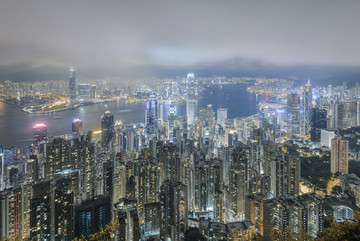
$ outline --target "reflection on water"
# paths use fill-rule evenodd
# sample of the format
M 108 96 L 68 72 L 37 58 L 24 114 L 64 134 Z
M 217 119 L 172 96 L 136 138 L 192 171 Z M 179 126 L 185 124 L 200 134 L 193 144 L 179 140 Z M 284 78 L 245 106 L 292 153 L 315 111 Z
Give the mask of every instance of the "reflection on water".
M 101 116 L 104 112 L 108 110 L 112 112 L 116 120 L 120 120 L 124 123 L 135 123 L 144 122 L 145 116 L 145 102 L 133 103 L 127 103 L 123 101 L 115 101 L 104 104 L 97 104 L 86 106 L 71 110 L 45 115 L 32 115 L 24 112 L 19 108 L 13 108 L 10 105 L 0 102 L 0 143 L 6 146 L 21 145 L 27 145 L 31 143 L 32 133 L 32 126 L 38 122 L 45 122 L 48 127 L 48 136 L 54 136 L 71 133 L 71 125 L 74 118 L 82 119 L 84 132 L 94 129 L 100 128 Z M 247 85 L 239 84 L 237 85 L 210 85 L 206 87 L 198 103 L 199 107 L 205 108 L 208 104 L 212 104 L 216 116 L 216 109 L 220 107 L 228 108 L 228 118 L 241 117 L 251 115 L 256 113 L 256 105 L 258 101 L 251 100 L 251 95 L 246 91 Z M 179 106 L 180 114 L 185 116 L 186 112 L 186 104 L 182 102 Z
M 27 145 L 31 143 L 32 133 L 32 126 L 38 122 L 45 122 L 48 127 L 48 136 L 55 136 L 68 133 L 71 133 L 71 126 L 73 118 L 80 118 L 83 122 L 84 132 L 97 128 L 100 128 L 101 122 L 101 114 L 108 110 L 114 114 L 115 119 L 120 120 L 124 123 L 134 123 L 143 122 L 145 117 L 144 107 L 144 103 L 137 103 L 125 104 L 125 102 L 112 102 L 105 104 L 97 104 L 86 106 L 71 110 L 45 115 L 38 115 L 25 113 L 18 108 L 11 108 L 11 106 L 0 102 L 0 127 L 0 143 L 6 146 L 19 145 Z

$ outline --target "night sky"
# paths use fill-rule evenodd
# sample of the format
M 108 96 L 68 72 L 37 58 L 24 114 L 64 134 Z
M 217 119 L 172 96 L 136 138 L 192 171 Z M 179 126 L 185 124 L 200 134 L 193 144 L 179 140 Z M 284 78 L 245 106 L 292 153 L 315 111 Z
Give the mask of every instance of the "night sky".
M 258 71 L 265 74 L 278 71 L 288 75 L 302 73 L 305 67 L 306 74 L 311 76 L 314 69 L 326 76 L 326 69 L 356 72 L 360 63 L 360 33 L 359 29 L 360 17 L 360 1 L 307 0 L 303 1 L 238 1 L 135 1 L 37 1 L 2 0 L 0 4 L 0 81 L 7 77 L 22 80 L 34 78 L 61 78 L 68 66 L 75 66 L 89 77 L 95 77 L 105 75 L 121 75 L 129 77 L 150 76 L 162 74 L 182 74 L 183 71 L 190 70 L 204 74 L 222 74 L 230 71 L 248 74 Z

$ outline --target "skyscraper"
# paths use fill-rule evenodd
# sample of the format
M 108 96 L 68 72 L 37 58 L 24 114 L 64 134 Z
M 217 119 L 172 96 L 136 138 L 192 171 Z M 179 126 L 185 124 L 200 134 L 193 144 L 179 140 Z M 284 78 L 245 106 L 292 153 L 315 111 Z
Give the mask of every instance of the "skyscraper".
M 326 129 L 327 125 L 326 115 L 326 111 L 327 110 L 314 108 L 311 112 L 311 132 L 310 130 L 311 137 L 311 141 L 313 141 L 320 142 L 321 138 L 321 129 Z
M 4 175 L 5 175 L 4 170 L 4 156 L 3 147 L 4 146 L 0 145 L 0 191 L 1 191 L 5 188 L 5 184 Z
M 79 84 L 78 86 L 77 84 L 78 95 L 78 99 L 81 100 L 90 100 L 91 98 L 91 85 L 89 84 Z
M 298 94 L 288 94 L 287 99 L 287 137 L 290 139 L 299 139 L 300 137 L 300 95 Z
M 174 140 L 174 132 L 175 124 L 177 113 L 176 105 L 172 104 L 171 103 L 168 112 L 168 140 L 169 142 L 173 142 Z
M 300 132 L 303 137 L 304 137 L 309 133 L 310 129 L 311 112 L 312 104 L 312 91 L 310 81 L 308 81 L 305 86 L 304 93 L 303 91 L 302 108 L 302 114 L 301 119 L 302 121 L 301 132 Z
M 72 125 L 72 130 L 73 138 L 75 139 L 79 137 L 82 133 L 83 129 L 83 122 L 79 119 L 77 118 L 73 120 Z
M 149 97 L 146 104 L 145 115 L 146 121 L 145 119 L 146 124 L 146 128 L 148 132 L 148 133 L 152 134 L 154 133 L 157 126 L 157 121 L 158 117 L 157 115 L 158 111 L 157 100 L 156 96 L 153 92 Z
M 33 139 L 35 143 L 39 142 L 40 141 L 45 140 L 47 136 L 47 127 L 45 123 L 38 123 L 33 126 Z
M 109 111 L 107 111 L 102 115 L 101 119 L 101 123 L 102 135 L 103 146 L 109 148 L 114 138 L 114 132 L 115 134 L 114 125 L 114 118 L 113 114 Z
M 248 193 L 247 185 L 248 175 L 248 154 L 245 148 L 239 145 L 232 153 L 232 162 L 229 173 L 230 174 L 229 179 L 229 205 L 234 221 L 240 221 L 245 219 L 245 198 Z
M 348 149 L 349 143 L 347 140 L 343 140 L 338 137 L 335 138 L 331 140 L 331 173 L 334 174 L 338 172 L 347 174 L 348 172 Z
M 187 229 L 188 221 L 188 190 L 187 186 L 177 181 L 172 181 L 168 180 L 161 186 L 160 197 L 160 208 L 161 212 L 160 225 L 160 239 L 166 241 L 179 241 L 184 239 L 184 235 Z
M 196 100 L 195 95 L 196 91 L 195 82 L 195 78 L 193 73 L 189 73 L 187 76 L 187 92 L 186 109 L 186 113 L 188 121 L 188 125 L 193 125 L 195 122 Z
M 348 101 L 342 101 L 335 103 L 334 107 L 335 123 L 335 128 L 347 128 L 358 125 L 357 124 L 357 102 L 355 101 L 350 100 Z
M 74 103 L 76 100 L 76 86 L 77 88 L 76 81 L 77 83 L 76 74 L 76 68 L 74 67 L 70 67 L 70 71 L 69 86 L 69 97 L 70 103 Z
M 219 124 L 219 125 L 223 126 L 225 125 L 225 121 L 227 118 L 227 108 L 218 108 L 217 111 L 217 124 Z

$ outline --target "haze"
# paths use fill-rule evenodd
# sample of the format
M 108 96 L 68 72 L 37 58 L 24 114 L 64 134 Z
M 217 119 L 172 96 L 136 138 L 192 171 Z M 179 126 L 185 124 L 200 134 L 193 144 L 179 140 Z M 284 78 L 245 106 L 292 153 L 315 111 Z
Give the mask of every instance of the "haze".
M 19 78 L 23 80 L 34 77 L 41 78 L 34 73 L 43 73 L 42 78 L 59 78 L 59 73 L 70 66 L 75 66 L 95 75 L 114 74 L 135 75 L 157 75 L 162 71 L 177 74 L 187 69 L 212 74 L 221 74 L 229 69 L 246 71 L 295 69 L 301 66 L 325 70 L 328 66 L 355 71 L 360 64 L 360 30 L 358 32 L 360 1 L 165 1 L 31 1 L 3 0 L 0 9 L 0 77 Z M 26 75 L 23 73 L 31 73 L 35 76 Z

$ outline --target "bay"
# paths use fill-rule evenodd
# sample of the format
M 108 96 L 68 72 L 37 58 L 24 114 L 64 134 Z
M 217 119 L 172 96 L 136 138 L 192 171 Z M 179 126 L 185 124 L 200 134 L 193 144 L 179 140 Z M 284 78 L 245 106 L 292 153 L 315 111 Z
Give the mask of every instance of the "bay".
M 145 102 L 127 103 L 124 101 L 114 101 L 114 102 L 94 104 L 94 105 L 85 106 L 70 110 L 46 115 L 35 115 L 24 112 L 19 108 L 0 102 L 0 144 L 8 147 L 13 146 L 25 146 L 31 144 L 33 135 L 32 130 L 33 125 L 40 122 L 46 122 L 48 129 L 48 136 L 55 136 L 71 133 L 72 120 L 78 118 L 83 121 L 83 132 L 85 133 L 90 130 L 100 128 L 101 122 L 101 115 L 106 111 L 110 111 L 114 114 L 115 120 L 121 120 L 124 124 L 131 123 L 143 123 L 145 120 Z M 216 116 L 216 109 L 222 107 L 228 109 L 228 118 L 242 117 L 252 115 L 256 113 L 258 100 L 255 95 L 249 94 L 245 89 L 249 86 L 241 83 L 234 85 L 205 85 L 198 104 L 199 108 L 205 108 L 208 104 L 212 104 Z M 182 115 L 186 113 L 185 103 L 180 105 Z

